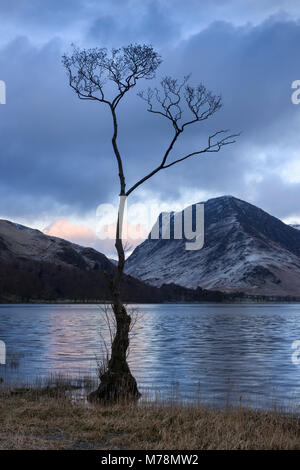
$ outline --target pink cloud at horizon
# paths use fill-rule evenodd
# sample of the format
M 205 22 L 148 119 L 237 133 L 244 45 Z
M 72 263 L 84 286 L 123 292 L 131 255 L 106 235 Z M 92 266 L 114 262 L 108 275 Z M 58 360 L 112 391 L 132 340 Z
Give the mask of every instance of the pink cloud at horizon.
M 105 254 L 109 257 L 114 257 L 115 255 L 114 239 L 112 237 L 103 239 L 98 237 L 95 231 L 83 225 L 74 224 L 65 219 L 58 219 L 43 230 L 44 234 L 61 238 L 80 245 L 93 248 Z M 139 236 L 138 239 L 132 239 L 131 237 L 125 242 L 125 246 L 130 246 L 130 251 L 132 251 L 136 246 L 140 244 L 142 240 L 146 238 L 146 235 L 139 224 L 135 229 Z M 108 234 L 114 233 L 115 229 L 115 225 L 104 226 L 104 231 Z M 133 231 L 133 226 L 127 223 L 127 228 L 130 227 Z

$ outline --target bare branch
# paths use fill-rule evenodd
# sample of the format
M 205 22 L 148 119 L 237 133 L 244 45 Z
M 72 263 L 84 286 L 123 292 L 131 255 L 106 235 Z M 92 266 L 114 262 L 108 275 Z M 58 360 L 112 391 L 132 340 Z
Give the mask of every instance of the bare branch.
M 208 145 L 204 148 L 198 151 L 193 152 L 188 154 L 183 157 L 177 159 L 168 164 L 164 165 L 162 169 L 166 169 L 193 156 L 201 154 L 215 152 L 219 152 L 223 146 L 232 144 L 236 142 L 234 139 L 240 135 L 241 133 L 228 135 L 217 141 L 213 143 L 213 138 L 220 134 L 228 132 L 228 130 L 222 130 L 215 133 L 208 138 Z
M 139 186 L 147 180 L 149 179 L 161 170 L 163 169 L 169 155 L 172 150 L 174 145 L 178 138 L 181 132 L 179 129 L 178 131 L 176 131 L 174 136 L 165 153 L 160 164 L 153 170 L 148 174 L 136 183 L 126 192 L 126 196 L 128 196 Z
M 198 87 L 194 88 L 195 87 L 186 86 L 185 91 L 185 98 L 187 105 L 193 116 L 193 119 L 187 121 L 182 124 L 182 129 L 191 124 L 208 119 L 211 116 L 216 112 L 222 107 L 221 96 L 217 96 L 212 94 L 202 83 Z
M 229 131 L 221 130 L 208 137 L 208 145 L 202 149 L 188 154 L 169 163 L 166 162 L 178 138 L 187 126 L 206 120 L 216 113 L 222 106 L 221 97 L 214 94 L 206 88 L 203 84 L 193 87 L 187 84 L 190 75 L 184 77 L 180 84 L 177 80 L 167 76 L 161 81 L 161 89 L 155 88 L 154 89 L 148 88 L 147 92 L 141 92 L 137 95 L 144 100 L 148 106 L 147 110 L 151 113 L 160 115 L 169 120 L 175 130 L 175 134 L 162 159 L 160 164 L 154 169 L 134 184 L 126 193 L 127 196 L 143 183 L 160 171 L 187 159 L 192 156 L 207 153 L 220 151 L 223 146 L 231 144 L 235 142 L 234 138 L 240 134 L 234 134 L 226 136 L 214 142 L 214 138 Z M 185 117 L 187 113 L 190 117 Z
M 187 84 L 191 75 L 186 75 L 181 83 L 167 75 L 161 82 L 161 89 L 155 88 L 154 89 L 148 88 L 147 93 L 143 92 L 138 93 L 138 96 L 148 103 L 148 111 L 154 114 L 158 114 L 170 120 L 175 130 L 183 131 L 185 127 L 196 122 L 206 120 L 221 108 L 222 105 L 220 96 L 213 95 L 203 84 L 193 87 Z M 183 116 L 187 111 L 191 114 L 191 118 L 183 119 Z
M 186 84 L 189 78 L 189 76 L 184 77 L 183 83 L 178 84 L 178 80 L 172 78 L 167 75 L 161 82 L 161 91 L 157 88 L 152 89 L 148 87 L 147 95 L 143 92 L 138 93 L 138 96 L 148 103 L 148 111 L 155 114 L 159 114 L 170 120 L 176 131 L 180 130 L 178 123 L 182 117 L 182 109 L 180 105 L 180 102 L 182 98 L 181 93 L 182 89 Z M 155 100 L 161 109 L 155 109 L 153 103 Z
M 228 132 L 228 130 L 220 130 L 209 136 L 208 141 L 208 145 L 202 149 L 188 154 L 173 161 L 167 164 L 166 163 L 167 158 L 169 154 L 181 131 L 177 134 L 176 134 L 162 160 L 161 164 L 141 179 L 136 183 L 126 192 L 126 197 L 131 193 L 139 186 L 149 179 L 157 173 L 162 170 L 170 167 L 189 158 L 193 156 L 207 153 L 218 152 L 225 146 L 237 142 L 234 139 L 240 135 L 240 133 L 228 135 L 219 140 L 213 142 L 213 140 L 217 135 L 222 134 Z
M 120 184 L 120 195 L 125 195 L 125 178 L 122 159 L 117 143 L 118 131 L 118 125 L 116 112 L 116 108 L 123 96 L 133 87 L 134 87 L 139 79 L 153 79 L 157 68 L 161 64 L 161 59 L 157 52 L 151 46 L 131 44 L 130 45 L 119 49 L 112 49 L 110 55 L 105 48 L 84 49 L 80 50 L 73 45 L 73 52 L 71 55 L 63 54 L 62 61 L 68 74 L 70 87 L 74 90 L 78 97 L 83 100 L 95 100 L 108 105 L 111 111 L 113 120 L 113 130 L 112 145 L 117 160 Z M 114 96 L 106 98 L 105 86 L 108 80 L 116 85 L 117 91 Z
M 96 100 L 111 105 L 114 109 L 123 97 L 137 82 L 140 78 L 151 79 L 154 77 L 157 67 L 161 64 L 161 58 L 151 46 L 131 44 L 130 45 L 119 49 L 112 49 L 110 55 L 106 48 L 78 49 L 73 44 L 73 53 L 70 55 L 64 54 L 62 58 L 62 62 L 66 69 L 69 79 L 69 83 L 80 99 Z M 118 92 L 110 98 L 106 98 L 104 90 L 105 84 L 109 81 L 113 82 L 116 86 Z

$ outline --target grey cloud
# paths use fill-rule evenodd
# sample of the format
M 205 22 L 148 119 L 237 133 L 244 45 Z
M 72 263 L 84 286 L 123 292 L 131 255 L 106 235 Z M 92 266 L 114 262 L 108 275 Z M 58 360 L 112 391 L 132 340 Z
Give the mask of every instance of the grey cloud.
M 59 44 L 55 41 L 40 49 L 34 47 L 24 38 L 19 38 L 1 51 L 0 66 L 7 85 L 7 104 L 0 108 L 2 125 L 0 131 L 1 149 L 0 170 L 3 196 L 2 203 L 5 207 L 5 195 L 11 191 L 23 195 L 30 195 L 34 198 L 44 197 L 79 210 L 83 210 L 91 206 L 95 207 L 108 196 L 113 189 L 114 179 L 101 176 L 114 172 L 108 136 L 112 125 L 106 118 L 105 110 L 100 107 L 91 106 L 83 106 L 67 86 L 67 78 L 60 62 L 61 52 Z M 28 214 L 36 211 L 36 205 L 27 208 Z M 15 203 L 17 212 L 19 204 Z
M 165 43 L 172 43 L 177 36 L 180 29 L 178 22 L 169 15 L 169 11 L 164 8 L 162 2 L 153 0 L 153 1 L 137 5 L 127 12 L 128 17 L 124 19 L 124 7 L 120 7 L 119 14 L 106 12 L 94 21 L 88 33 L 88 38 L 101 44 L 110 45 L 114 47 L 130 42 L 149 42 L 159 47 Z
M 272 176 L 267 176 L 262 182 L 257 184 L 256 188 L 257 194 L 257 198 L 261 207 L 265 210 L 270 212 L 271 214 L 280 218 L 300 218 L 299 198 L 300 194 L 300 183 L 285 183 L 277 174 Z
M 177 187 L 176 178 L 183 183 L 184 179 L 190 185 L 219 190 L 220 194 L 225 192 L 236 193 L 247 197 L 248 191 L 245 181 L 249 173 L 258 170 L 267 173 L 268 167 L 277 166 L 278 160 L 286 156 L 291 146 L 298 146 L 298 132 L 294 132 L 300 120 L 300 110 L 291 104 L 291 83 L 299 74 L 299 66 L 295 58 L 295 46 L 300 40 L 300 23 L 288 21 L 277 21 L 271 19 L 256 27 L 235 27 L 227 23 L 215 23 L 205 30 L 187 41 L 177 50 L 176 58 L 169 57 L 168 60 L 174 73 L 184 70 L 192 70 L 195 83 L 200 77 L 209 87 L 223 94 L 224 107 L 215 120 L 203 127 L 206 133 L 210 130 L 227 127 L 242 133 L 238 143 L 220 154 L 207 157 L 200 162 L 195 160 L 187 163 L 185 168 L 175 168 L 167 178 L 173 188 Z M 198 141 L 204 134 L 201 127 L 195 126 L 189 136 L 188 147 L 194 149 Z M 264 169 L 255 152 L 268 152 Z M 162 175 L 159 186 L 163 187 Z
M 112 11 L 104 1 L 101 8 L 88 1 L 85 6 L 78 0 L 73 9 L 64 1 L 56 15 L 59 20 L 69 14 L 66 24 L 70 25 L 82 14 L 87 24 L 85 40 L 96 45 L 102 41 L 124 43 L 135 40 L 153 41 L 159 46 L 164 59 L 159 76 L 167 72 L 181 77 L 187 72 L 192 72 L 192 82 L 202 81 L 211 89 L 223 95 L 224 107 L 213 119 L 201 126 L 195 125 L 178 144 L 173 156 L 192 150 L 205 142 L 207 134 L 221 128 L 229 127 L 234 131 L 243 131 L 237 144 L 219 153 L 192 160 L 159 175 L 145 185 L 145 189 L 162 198 L 179 198 L 183 188 L 199 189 L 220 194 L 233 194 L 246 199 L 253 198 L 253 202 L 283 217 L 289 215 L 299 193 L 299 185 L 289 185 L 275 172 L 270 172 L 299 145 L 300 107 L 292 106 L 290 98 L 292 81 L 300 78 L 296 52 L 300 37 L 300 24 L 282 16 L 275 16 L 254 27 L 250 25 L 238 26 L 224 21 L 215 22 L 183 42 L 176 37 L 176 31 L 188 31 L 188 25 L 194 23 L 192 1 L 188 5 L 188 13 L 184 13 L 178 2 L 146 2 L 141 14 L 136 9 L 136 2 L 127 3 L 129 10 L 121 10 L 122 2 L 116 2 Z M 40 47 L 24 36 L 9 43 L 0 50 L 1 78 L 7 82 L 7 105 L 0 107 L 1 130 L 0 187 L 1 204 L 0 214 L 12 217 L 26 216 L 31 220 L 42 213 L 60 213 L 60 217 L 66 217 L 64 210 L 80 214 L 93 210 L 100 202 L 108 202 L 118 191 L 116 168 L 110 146 L 111 126 L 110 118 L 104 108 L 96 103 L 79 101 L 67 85 L 66 77 L 60 61 L 65 39 L 52 39 Z M 173 133 L 168 123 L 146 112 L 145 105 L 133 92 L 120 107 L 120 147 L 126 158 L 125 166 L 129 185 L 154 167 Z M 205 18 L 214 7 L 217 16 L 226 3 L 211 1 Z M 276 12 L 270 2 L 264 1 L 262 10 L 264 14 Z M 262 182 L 249 181 L 249 175 L 259 173 Z M 47 13 L 55 20 L 55 1 Z M 154 5 L 161 12 L 158 19 L 149 8 Z M 81 42 L 83 38 L 74 31 L 74 42 Z M 19 13 L 10 10 L 5 13 L 11 18 Z M 272 190 L 273 185 L 281 189 L 277 196 Z M 36 16 L 45 14 L 45 6 L 43 12 L 36 10 Z M 265 153 L 265 159 L 261 159 L 256 153 Z M 226 2 L 231 9 L 237 2 Z M 252 3 L 258 12 L 258 3 Z M 31 9 L 35 3 L 27 2 Z
M 106 44 L 125 39 L 126 43 L 132 38 L 140 40 L 145 38 L 157 42 L 179 41 L 182 36 L 187 37 L 203 29 L 210 23 L 216 20 L 228 21 L 234 24 L 244 24 L 248 22 L 258 23 L 273 14 L 282 15 L 287 15 L 292 19 L 300 18 L 300 8 L 297 2 L 289 0 L 224 0 L 190 0 L 184 2 L 177 0 L 66 0 L 43 0 L 42 4 L 40 0 L 10 0 L 10 2 L 3 2 L 0 7 L 3 24 L 4 37 L 15 33 L 27 35 L 36 40 L 49 40 L 55 35 L 59 35 L 68 42 L 72 35 L 77 37 L 80 41 L 103 40 Z

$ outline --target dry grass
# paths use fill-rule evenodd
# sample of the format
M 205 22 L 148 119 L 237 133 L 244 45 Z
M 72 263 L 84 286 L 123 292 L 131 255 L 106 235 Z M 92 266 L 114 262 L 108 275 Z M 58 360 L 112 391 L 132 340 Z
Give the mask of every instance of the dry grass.
M 159 404 L 119 405 L 109 407 L 87 406 L 81 402 L 72 400 L 66 394 L 65 387 L 59 387 L 54 390 L 48 387 L 38 389 L 0 390 L 0 449 L 118 449 L 171 450 L 230 449 L 300 449 L 300 419 L 275 412 L 265 412 L 246 409 L 216 410 L 208 409 L 201 405 L 187 406 Z

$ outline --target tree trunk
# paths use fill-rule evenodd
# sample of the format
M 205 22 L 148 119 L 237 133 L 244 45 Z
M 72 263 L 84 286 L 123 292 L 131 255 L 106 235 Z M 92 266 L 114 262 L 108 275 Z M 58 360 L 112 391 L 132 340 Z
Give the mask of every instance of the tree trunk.
M 121 198 L 118 218 L 115 244 L 118 254 L 118 264 L 114 278 L 111 284 L 111 292 L 113 301 L 112 306 L 116 322 L 116 330 L 111 349 L 111 357 L 108 364 L 108 369 L 100 378 L 101 382 L 97 390 L 93 392 L 89 395 L 89 400 L 93 401 L 110 402 L 114 402 L 122 400 L 136 400 L 141 396 L 138 390 L 137 384 L 135 379 L 131 373 L 127 360 L 127 352 L 129 344 L 129 335 L 131 318 L 122 302 L 121 297 L 120 288 L 125 262 L 125 255 L 122 240 L 122 232 L 123 216 L 125 200 Z

